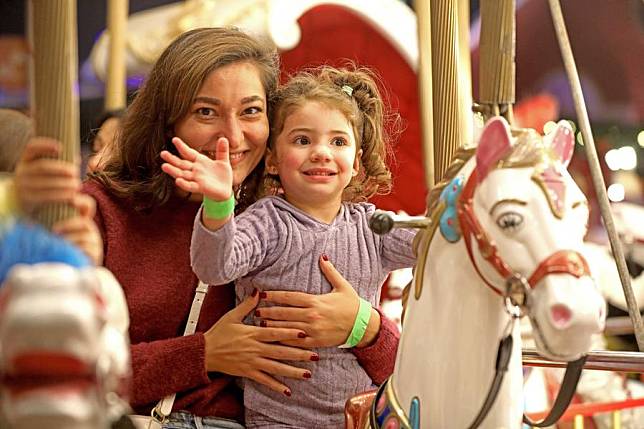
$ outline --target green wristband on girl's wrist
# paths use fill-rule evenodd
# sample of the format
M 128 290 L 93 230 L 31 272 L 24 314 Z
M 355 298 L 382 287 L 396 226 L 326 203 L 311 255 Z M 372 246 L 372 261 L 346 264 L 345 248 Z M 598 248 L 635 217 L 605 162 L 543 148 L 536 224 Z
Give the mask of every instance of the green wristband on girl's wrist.
M 208 198 L 204 196 L 203 201 L 203 211 L 205 216 L 217 220 L 221 220 L 225 219 L 234 212 L 235 205 L 235 201 L 234 194 L 231 194 L 230 198 L 224 201 L 215 201 Z
M 372 307 L 370 303 L 362 298 L 359 298 L 359 306 L 354 323 L 353 327 L 345 343 L 337 347 L 340 348 L 351 348 L 357 346 L 363 338 L 367 329 L 368 324 L 370 320 Z

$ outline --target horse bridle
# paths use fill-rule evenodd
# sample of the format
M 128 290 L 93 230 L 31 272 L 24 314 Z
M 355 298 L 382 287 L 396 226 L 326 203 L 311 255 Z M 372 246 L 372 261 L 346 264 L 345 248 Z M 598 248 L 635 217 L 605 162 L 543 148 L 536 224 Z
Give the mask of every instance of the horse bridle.
M 496 246 L 482 228 L 473 210 L 473 195 L 478 183 L 477 170 L 474 169 L 460 195 L 457 204 L 458 222 L 470 260 L 480 278 L 496 293 L 504 297 L 507 309 L 513 320 L 524 315 L 530 306 L 530 293 L 545 276 L 552 274 L 569 274 L 577 278 L 590 274 L 589 266 L 584 257 L 578 252 L 570 250 L 562 250 L 555 252 L 539 263 L 537 267 L 528 279 L 511 269 L 500 256 Z M 574 393 L 587 356 L 568 363 L 560 390 L 549 415 L 540 422 L 532 422 L 527 416 L 523 415 L 523 422 L 531 426 L 538 427 L 550 426 L 557 422 L 568 406 Z M 503 378 L 508 368 L 512 350 L 512 328 L 500 342 L 497 354 L 495 375 L 485 400 L 477 416 L 469 427 L 471 429 L 477 428 L 488 414 L 499 392 Z M 482 274 L 473 253 L 472 237 L 474 237 L 481 255 L 506 282 L 505 290 L 500 289 L 489 282 Z
M 524 279 L 522 275 L 513 271 L 503 260 L 498 253 L 496 245 L 491 241 L 480 225 L 473 209 L 473 196 L 478 182 L 476 168 L 468 179 L 457 204 L 457 208 L 459 224 L 469 257 L 476 271 L 483 281 L 497 294 L 505 296 L 507 292 L 501 290 L 490 283 L 482 274 L 474 257 L 472 249 L 472 236 L 476 240 L 480 254 L 494 269 L 503 279 Z M 524 283 L 533 290 L 545 276 L 552 274 L 570 274 L 577 278 L 590 275 L 590 269 L 585 259 L 579 252 L 570 250 L 559 250 L 540 262 L 532 274 Z

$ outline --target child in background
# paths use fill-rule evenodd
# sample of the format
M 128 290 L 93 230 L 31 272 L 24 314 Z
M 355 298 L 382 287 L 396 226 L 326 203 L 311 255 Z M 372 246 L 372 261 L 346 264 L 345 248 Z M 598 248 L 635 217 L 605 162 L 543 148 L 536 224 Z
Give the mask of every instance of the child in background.
M 383 101 L 371 74 L 365 70 L 345 70 L 323 67 L 312 72 L 300 72 L 276 92 L 273 108 L 271 135 L 265 160 L 267 176 L 263 188 L 265 196 L 233 219 L 234 201 L 231 164 L 243 160 L 244 152 L 230 153 L 227 140 L 219 137 L 212 159 L 189 147 L 176 137 L 173 141 L 182 159 L 164 151 L 161 155 L 164 160 L 163 170 L 175 178 L 178 186 L 186 191 L 204 193 L 204 205 L 196 217 L 191 248 L 192 266 L 199 278 L 209 284 L 223 284 L 235 280 L 238 301 L 260 288 L 264 290 L 294 290 L 320 294 L 330 292 L 331 288 L 318 267 L 318 258 L 333 260 L 338 270 L 360 295 L 354 327 L 344 344 L 338 347 L 319 349 L 320 362 L 305 369 L 304 378 L 312 378 L 313 383 L 302 380 L 289 380 L 291 389 L 284 392 L 288 399 L 251 380 L 245 380 L 244 400 L 247 428 L 336 428 L 344 426 L 343 407 L 348 397 L 372 388 L 372 382 L 353 355 L 344 349 L 359 345 L 369 321 L 373 305 L 379 302 L 380 287 L 389 271 L 413 265 L 416 261 L 412 251 L 413 230 L 395 229 L 390 235 L 378 236 L 370 231 L 368 221 L 376 207 L 364 201 L 375 194 L 390 191 L 391 175 L 384 161 L 387 152 Z M 211 120 L 221 120 L 212 109 L 205 109 L 204 116 L 212 115 Z M 261 326 L 278 326 L 276 322 L 262 321 Z M 261 317 L 261 307 L 254 316 Z M 302 310 L 292 307 L 293 314 Z

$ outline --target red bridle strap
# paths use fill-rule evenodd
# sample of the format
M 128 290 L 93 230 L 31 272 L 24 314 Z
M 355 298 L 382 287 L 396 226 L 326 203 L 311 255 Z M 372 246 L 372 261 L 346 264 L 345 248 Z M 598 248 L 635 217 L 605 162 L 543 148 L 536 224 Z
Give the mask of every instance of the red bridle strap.
M 476 168 L 474 169 L 467 181 L 459 198 L 457 208 L 459 224 L 469 257 L 475 269 L 479 276 L 485 283 L 489 287 L 496 293 L 503 296 L 504 292 L 493 285 L 483 276 L 474 258 L 472 251 L 472 235 L 476 239 L 479 250 L 484 259 L 490 263 L 496 272 L 500 274 L 502 278 L 506 279 L 510 277 L 513 272 L 501 258 L 498 254 L 496 245 L 490 240 L 485 232 L 481 227 L 473 211 L 473 195 L 478 181 Z
M 527 282 L 533 290 L 546 275 L 553 274 L 570 274 L 577 278 L 590 275 L 590 270 L 587 261 L 579 252 L 567 250 L 562 250 L 554 253 L 540 263 Z

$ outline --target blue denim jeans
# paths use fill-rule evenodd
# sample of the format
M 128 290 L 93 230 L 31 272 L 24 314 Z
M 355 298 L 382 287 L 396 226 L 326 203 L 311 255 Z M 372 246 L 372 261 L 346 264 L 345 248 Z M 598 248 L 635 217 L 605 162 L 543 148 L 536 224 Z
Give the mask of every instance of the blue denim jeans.
M 191 413 L 179 411 L 171 413 L 167 420 L 163 425 L 163 429 L 244 429 L 244 426 L 235 421 L 216 417 L 203 417 L 195 416 Z

